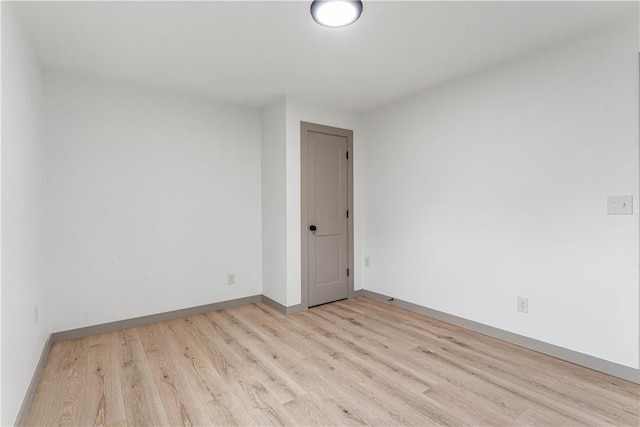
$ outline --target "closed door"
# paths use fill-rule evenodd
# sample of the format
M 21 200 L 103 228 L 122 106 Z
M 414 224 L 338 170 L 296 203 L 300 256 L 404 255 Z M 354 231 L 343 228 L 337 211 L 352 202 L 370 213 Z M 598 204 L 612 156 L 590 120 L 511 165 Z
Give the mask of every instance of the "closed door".
M 301 189 L 306 192 L 306 225 L 306 249 L 306 264 L 309 307 L 349 297 L 350 260 L 349 227 L 350 165 L 348 155 L 350 140 L 347 131 L 323 127 L 314 125 L 304 131 L 302 144 L 306 144 L 306 188 Z

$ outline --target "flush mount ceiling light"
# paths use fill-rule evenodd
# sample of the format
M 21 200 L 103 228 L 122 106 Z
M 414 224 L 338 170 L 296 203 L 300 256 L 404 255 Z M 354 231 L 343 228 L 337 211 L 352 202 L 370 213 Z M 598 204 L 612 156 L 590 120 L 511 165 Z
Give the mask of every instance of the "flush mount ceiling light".
M 362 0 L 314 0 L 311 5 L 310 11 L 315 22 L 322 26 L 334 28 L 347 26 L 355 22 L 361 15 L 363 8 Z

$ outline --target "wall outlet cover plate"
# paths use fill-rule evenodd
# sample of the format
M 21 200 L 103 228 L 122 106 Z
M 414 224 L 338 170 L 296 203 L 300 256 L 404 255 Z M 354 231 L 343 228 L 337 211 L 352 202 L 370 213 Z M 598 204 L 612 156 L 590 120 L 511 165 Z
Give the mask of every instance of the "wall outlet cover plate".
M 517 311 L 520 312 L 524 313 L 528 313 L 528 308 L 529 302 L 527 297 L 522 297 L 518 296 L 517 299 Z
M 607 196 L 607 215 L 633 215 L 633 196 Z

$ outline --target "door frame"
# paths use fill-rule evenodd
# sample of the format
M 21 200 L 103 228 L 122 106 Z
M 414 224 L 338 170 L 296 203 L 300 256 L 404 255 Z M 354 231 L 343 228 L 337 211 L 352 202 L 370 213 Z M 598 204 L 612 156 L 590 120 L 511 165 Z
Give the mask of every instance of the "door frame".
M 301 305 L 303 310 L 308 309 L 308 234 L 309 230 L 308 215 L 308 196 L 307 192 L 308 180 L 308 142 L 306 136 L 307 132 L 310 131 L 332 135 L 347 137 L 347 150 L 348 154 L 347 167 L 347 208 L 349 212 L 348 225 L 348 266 L 349 270 L 348 283 L 348 298 L 356 297 L 354 289 L 354 223 L 353 200 L 353 131 L 351 130 L 300 121 L 300 127 L 301 177 L 300 181 L 301 203 Z

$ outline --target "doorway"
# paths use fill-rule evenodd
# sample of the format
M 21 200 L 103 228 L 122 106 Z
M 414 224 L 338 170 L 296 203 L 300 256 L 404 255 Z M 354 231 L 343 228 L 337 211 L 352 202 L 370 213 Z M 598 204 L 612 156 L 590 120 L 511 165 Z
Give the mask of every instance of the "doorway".
M 309 123 L 301 122 L 301 194 L 302 286 L 301 293 L 303 306 L 310 307 L 351 297 L 354 295 L 353 263 L 353 131 Z

